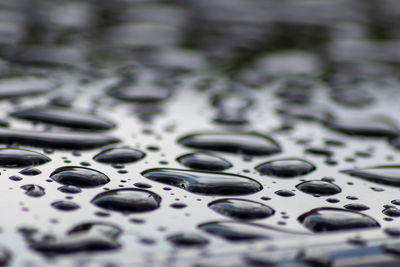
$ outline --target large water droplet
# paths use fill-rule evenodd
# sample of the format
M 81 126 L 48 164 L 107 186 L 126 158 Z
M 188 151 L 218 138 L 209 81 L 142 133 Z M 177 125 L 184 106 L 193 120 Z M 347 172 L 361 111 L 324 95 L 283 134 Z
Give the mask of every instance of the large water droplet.
M 93 198 L 91 202 L 95 205 L 102 208 L 110 210 L 118 211 L 126 213 L 139 212 L 144 212 L 151 211 L 157 209 L 160 205 L 161 197 L 154 193 L 148 190 L 138 189 L 125 188 L 123 189 L 118 189 L 112 190 L 105 192 L 99 194 Z
M 208 233 L 221 237 L 230 241 L 235 242 L 254 240 L 270 239 L 283 238 L 293 236 L 300 233 L 286 231 L 276 228 L 269 226 L 263 226 L 251 223 L 238 222 L 230 221 L 216 221 L 202 224 L 197 226 L 202 230 Z
M 332 121 L 326 124 L 326 126 L 333 130 L 341 132 L 345 134 L 352 135 L 364 136 L 369 137 L 395 137 L 399 135 L 400 131 L 395 122 L 391 119 L 387 117 L 381 117 L 377 116 L 365 119 L 353 120 L 346 120 Z
M 185 146 L 193 148 L 218 151 L 258 156 L 266 155 L 270 155 L 281 151 L 281 147 L 275 140 L 268 136 L 253 132 L 205 132 L 203 133 L 195 133 L 183 137 L 178 140 L 179 143 Z
M 119 142 L 119 139 L 112 137 L 99 134 L 81 133 L 72 133 L 50 132 L 26 131 L 20 130 L 0 129 L 0 143 L 6 144 L 15 143 L 23 145 L 27 145 L 36 147 L 66 149 L 91 149 L 100 147 L 114 143 Z
M 307 161 L 301 159 L 293 158 L 286 159 L 280 159 L 266 162 L 261 164 L 256 167 L 256 170 L 262 174 L 274 176 L 283 178 L 287 178 L 299 176 L 308 174 L 315 170 L 315 166 L 311 163 Z
M 122 147 L 118 148 L 112 148 L 101 151 L 101 152 L 94 156 L 94 160 L 102 163 L 117 164 L 122 164 L 135 162 L 145 157 L 145 153 L 139 150 L 127 147 Z
M 77 112 L 70 110 L 62 108 L 42 107 L 31 108 L 25 109 L 11 113 L 10 115 L 17 118 L 31 121 L 35 122 L 39 122 L 62 126 L 68 127 L 76 129 L 91 130 L 106 130 L 114 128 L 115 124 L 109 121 L 99 117 L 87 113 Z
M 253 201 L 246 200 L 242 199 L 221 199 L 212 202 L 208 205 L 211 209 L 221 214 L 235 219 L 250 220 L 259 219 L 263 219 L 269 217 L 273 215 L 275 211 L 273 209 L 266 205 Z
M 8 148 L 0 148 L 0 166 L 9 168 L 16 167 L 25 167 L 29 166 L 40 165 L 50 161 L 51 159 L 44 155 L 40 153 L 34 151 L 22 149 Z
M 314 180 L 312 181 L 306 181 L 299 184 L 295 187 L 301 191 L 308 194 L 317 194 L 323 196 L 327 196 L 337 194 L 341 192 L 341 188 L 335 184 L 330 182 L 324 181 Z
M 388 165 L 384 166 L 377 166 L 373 167 L 340 171 L 343 173 L 359 178 L 373 182 L 388 185 L 399 187 L 400 185 L 400 166 L 396 165 Z
M 83 188 L 89 188 L 98 187 L 107 184 L 110 180 L 106 175 L 100 172 L 93 169 L 83 167 L 75 166 L 67 166 L 61 167 L 56 169 L 52 174 L 51 172 L 50 178 L 61 184 L 66 185 L 71 185 Z
M 250 178 L 244 176 L 233 174 L 213 172 L 196 171 L 162 168 L 158 168 L 154 169 L 149 169 L 142 173 L 143 176 L 151 180 L 181 188 L 190 192 L 209 195 L 242 195 L 254 193 L 259 191 L 262 189 L 262 185 L 256 181 Z
M 17 97 L 26 96 L 30 96 L 45 93 L 55 88 L 55 85 L 47 79 L 43 78 L 26 76 L 22 76 L 20 77 L 14 77 L 4 78 L 0 79 L 0 99 L 12 98 Z
M 337 208 L 318 208 L 310 211 L 300 216 L 298 219 L 305 227 L 314 232 L 324 232 L 345 230 L 367 228 L 375 228 L 380 227 L 379 223 L 372 218 L 368 216 L 361 213 L 346 210 Z
M 222 171 L 227 169 L 231 167 L 233 165 L 225 159 L 208 153 L 189 153 L 191 154 L 186 154 L 179 157 L 177 159 L 178 162 L 187 167 L 194 169 L 214 171 Z
M 48 238 L 44 237 L 40 240 L 31 240 L 31 247 L 35 250 L 48 255 L 66 254 L 84 252 L 89 252 L 119 249 L 120 245 L 117 240 L 122 231 L 118 226 L 106 223 L 96 222 L 94 223 L 86 223 L 78 225 L 69 231 L 67 236 L 59 238 Z M 25 237 L 29 240 L 32 239 L 29 235 Z

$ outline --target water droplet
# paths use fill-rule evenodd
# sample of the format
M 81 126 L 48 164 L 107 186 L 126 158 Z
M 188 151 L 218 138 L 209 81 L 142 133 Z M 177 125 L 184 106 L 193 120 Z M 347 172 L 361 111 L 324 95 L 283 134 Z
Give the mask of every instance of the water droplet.
M 344 205 L 344 209 L 345 208 L 349 210 L 360 211 L 368 210 L 371 209 L 367 206 L 363 204 L 359 203 L 352 203 Z
M 384 231 L 387 235 L 395 237 L 399 237 L 400 235 L 400 228 L 398 227 L 387 227 L 389 228 L 385 228 Z
M 235 219 L 250 220 L 259 219 L 263 219 L 272 216 L 275 212 L 273 209 L 266 205 L 253 201 L 241 199 L 221 199 L 212 202 L 208 205 L 211 209 L 221 214 Z
M 122 147 L 118 148 L 112 148 L 101 151 L 99 154 L 95 155 L 93 159 L 96 161 L 103 163 L 114 164 L 122 164 L 135 162 L 145 157 L 145 153 L 139 150 L 130 148 L 128 147 Z
M 79 187 L 71 185 L 65 185 L 63 186 L 58 188 L 58 190 L 64 193 L 74 194 L 79 193 L 82 191 Z
M 398 256 L 400 256 L 400 243 L 392 243 L 390 244 L 386 244 L 382 245 L 382 250 L 386 253 L 392 254 Z
M 153 86 L 149 84 L 139 84 L 125 83 L 112 88 L 107 93 L 112 97 L 119 100 L 133 102 L 158 102 L 167 99 L 171 94 L 170 90 L 159 87 Z
M 248 241 L 252 240 L 269 239 L 284 238 L 289 236 L 293 236 L 300 233 L 286 231 L 276 228 L 269 226 L 263 226 L 251 223 L 238 222 L 230 221 L 219 221 L 215 222 L 210 222 L 199 225 L 198 227 L 202 230 L 206 232 L 223 238 L 233 242 Z
M 45 195 L 45 189 L 42 187 L 38 185 L 32 184 L 29 184 L 21 186 L 22 189 L 26 191 L 25 194 L 31 197 L 40 197 L 44 195 Z
M 313 181 L 306 181 L 301 183 L 296 186 L 296 188 L 305 193 L 310 194 L 317 194 L 323 196 L 327 196 L 337 194 L 341 192 L 341 188 L 335 184 L 327 181 L 311 180 Z
M 59 201 L 55 201 L 50 205 L 56 209 L 64 211 L 72 211 L 80 208 L 80 206 L 74 202 L 70 201 L 62 200 Z
M 126 213 L 137 212 L 144 212 L 151 211 L 157 209 L 160 205 L 161 197 L 154 193 L 150 191 L 142 189 L 135 189 L 128 188 L 124 189 L 118 189 L 112 190 L 105 192 L 99 194 L 93 198 L 91 202 L 95 205 L 102 208 L 110 210 L 118 211 Z
M 377 166 L 366 168 L 357 169 L 349 170 L 344 170 L 340 172 L 359 178 L 373 182 L 393 186 L 400 187 L 400 166 L 396 165 L 388 165 L 384 166 Z
M 384 214 L 390 217 L 400 217 L 400 209 L 398 209 L 394 207 L 387 207 L 389 208 L 385 208 L 382 212 Z
M 346 210 L 337 208 L 318 208 L 310 211 L 300 216 L 298 219 L 305 227 L 314 232 L 325 232 L 345 230 L 367 228 L 375 228 L 380 227 L 379 223 L 372 218 L 368 216 L 361 213 Z
M 19 173 L 27 176 L 34 176 L 38 175 L 42 173 L 39 169 L 33 167 L 30 167 L 26 168 L 20 171 Z
M 45 236 L 39 240 L 33 240 L 29 235 L 25 237 L 31 244 L 31 248 L 47 255 L 68 254 L 73 253 L 112 250 L 120 248 L 120 245 L 117 240 L 122 232 L 120 228 L 114 225 L 106 223 L 94 222 L 96 223 L 86 223 L 78 225 L 68 232 L 67 236 L 59 238 L 46 238 Z
M 323 122 L 330 121 L 334 119 L 334 117 L 331 111 L 324 107 L 317 105 L 310 106 L 298 105 L 289 105 L 278 109 L 278 113 L 294 118 L 307 121 L 314 121 Z
M 0 129 L 0 143 L 6 144 L 13 143 L 37 147 L 47 148 L 70 149 L 92 149 L 119 142 L 119 139 L 112 137 L 99 134 L 81 133 L 72 133 L 50 132 L 28 131 L 4 129 Z
M 185 136 L 179 139 L 178 142 L 182 145 L 193 148 L 226 152 L 258 156 L 275 154 L 276 153 L 281 152 L 281 147 L 275 140 L 268 136 L 253 132 L 206 132 L 202 133 L 196 133 Z
M 178 209 L 182 209 L 188 206 L 184 203 L 180 203 L 178 202 L 176 203 L 172 203 L 170 206 L 173 208 Z
M 233 174 L 213 172 L 196 171 L 162 168 L 150 169 L 142 173 L 143 176 L 151 180 L 170 185 L 181 188 L 190 192 L 209 195 L 242 195 L 254 193 L 260 191 L 262 188 L 261 184 L 250 178 L 244 176 Z
M 281 190 L 275 191 L 275 195 L 276 194 L 283 197 L 290 197 L 295 196 L 295 193 L 289 190 L 283 189 Z
M 22 76 L 18 77 L 0 78 L 0 99 L 15 98 L 15 97 L 30 96 L 46 93 L 54 89 L 55 85 L 46 78 L 42 78 L 30 76 Z
M 10 168 L 17 167 L 24 167 L 44 164 L 52 160 L 50 158 L 40 153 L 33 151 L 24 149 L 6 148 L 0 148 L 0 166 Z
M 384 117 L 372 117 L 367 119 L 361 119 L 349 121 L 332 121 L 326 124 L 327 127 L 331 129 L 345 134 L 369 137 L 397 137 L 400 132 L 395 122 L 393 122 L 390 118 Z
M 315 170 L 315 166 L 311 163 L 307 161 L 301 159 L 291 158 L 286 159 L 281 159 L 265 162 L 257 166 L 256 170 L 262 174 L 274 176 L 282 178 L 287 178 L 301 176 L 310 173 Z
M 186 154 L 179 157 L 177 159 L 178 162 L 187 167 L 194 169 L 214 171 L 222 171 L 227 169 L 231 167 L 233 165 L 225 159 L 208 153 L 189 153 L 191 154 Z
M 56 169 L 50 176 L 55 181 L 64 185 L 71 185 L 83 188 L 89 188 L 98 187 L 107 184 L 110 180 L 106 175 L 100 172 L 93 169 L 83 167 L 75 166 L 67 166 L 61 167 Z
M 17 118 L 31 121 L 35 122 L 39 122 L 61 126 L 68 127 L 76 129 L 89 130 L 106 130 L 114 128 L 115 124 L 109 121 L 94 115 L 88 114 L 89 113 L 77 112 L 64 108 L 42 107 L 31 108 L 25 109 L 11 113 L 10 115 Z
M 174 245 L 180 247 L 195 247 L 204 246 L 208 244 L 209 242 L 207 239 L 201 236 L 196 234 L 186 233 L 180 233 L 172 235 L 171 235 L 166 238 L 170 242 Z

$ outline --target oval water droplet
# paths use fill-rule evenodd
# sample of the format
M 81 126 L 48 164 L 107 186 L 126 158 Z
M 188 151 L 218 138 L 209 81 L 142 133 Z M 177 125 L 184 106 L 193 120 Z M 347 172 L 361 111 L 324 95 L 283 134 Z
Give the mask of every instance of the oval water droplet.
M 61 184 L 66 185 L 71 185 L 83 188 L 89 188 L 98 187 L 107 184 L 110 180 L 106 175 L 100 172 L 93 169 L 83 167 L 75 166 L 67 166 L 61 167 L 56 169 L 52 174 L 51 172 L 50 178 Z
M 33 167 L 29 167 L 27 168 L 26 168 L 20 171 L 19 173 L 25 175 L 30 176 L 34 176 L 38 175 L 42 173 L 39 169 Z
M 310 173 L 316 169 L 314 165 L 310 162 L 305 160 L 294 158 L 289 158 L 285 159 L 281 159 L 265 162 L 255 167 L 255 169 L 262 174 L 274 176 L 282 178 L 288 178 L 300 176 Z
M 382 212 L 384 214 L 390 217 L 400 217 L 400 209 L 398 209 L 394 207 L 387 207 L 389 208 L 385 208 Z
M 241 199 L 221 199 L 212 202 L 208 205 L 211 209 L 220 214 L 229 217 L 236 219 L 247 220 L 263 219 L 271 216 L 276 212 L 272 208 L 264 204 L 253 201 Z
M 151 180 L 170 185 L 181 188 L 190 192 L 208 195 L 242 195 L 254 193 L 259 191 L 262 189 L 262 185 L 253 179 L 243 176 L 234 174 L 213 172 L 184 170 L 163 168 L 145 170 L 142 174 L 143 176 Z
M 31 197 L 40 197 L 44 195 L 45 195 L 45 189 L 42 187 L 38 185 L 32 184 L 29 184 L 21 186 L 22 189 L 26 191 L 25 194 Z
M 275 191 L 275 195 L 276 194 L 283 197 L 290 197 L 295 196 L 295 193 L 293 191 L 285 189 L 283 189 Z
M 367 206 L 363 204 L 359 203 L 352 203 L 344 205 L 344 209 L 345 208 L 349 210 L 360 211 L 368 210 L 371 209 Z
M 139 84 L 125 83 L 112 88 L 108 91 L 108 95 L 116 99 L 124 101 L 135 102 L 157 102 L 162 101 L 168 98 L 171 94 L 170 90 L 163 88 L 154 86 L 150 84 Z
M 127 147 L 121 147 L 119 148 L 112 148 L 104 150 L 99 153 L 93 157 L 94 160 L 98 162 L 112 164 L 119 164 L 132 163 L 137 161 L 145 157 L 145 153 L 139 150 Z
M 334 119 L 332 112 L 328 109 L 322 106 L 316 105 L 307 106 L 303 105 L 292 105 L 286 106 L 278 109 L 278 113 L 297 119 L 308 121 L 314 121 L 323 122 L 330 121 Z
M 400 165 L 385 165 L 383 166 L 379 166 L 349 170 L 345 170 L 341 171 L 341 172 L 349 175 L 355 177 L 381 184 L 389 185 L 393 186 L 400 187 Z
M 374 116 L 370 118 L 362 119 L 332 121 L 326 124 L 327 127 L 331 129 L 345 134 L 369 137 L 397 137 L 400 133 L 400 131 L 396 123 L 391 119 L 387 117 L 378 116 Z
M 21 77 L 16 77 L 0 78 L 0 99 L 14 98 L 16 97 L 31 96 L 46 93 L 52 90 L 56 87 L 52 82 L 45 78 L 36 77 L 32 76 L 19 76 Z
M 68 127 L 76 129 L 89 130 L 108 130 L 114 128 L 115 124 L 107 120 L 94 115 L 88 114 L 89 113 L 78 112 L 63 108 L 45 107 L 36 107 L 32 108 L 25 109 L 11 113 L 10 115 L 17 118 L 31 121 L 35 122 L 39 122 L 61 126 Z
M 63 186 L 58 188 L 58 190 L 64 193 L 74 194 L 79 193 L 82 191 L 79 187 L 71 185 L 65 185 Z
M 372 218 L 368 216 L 361 213 L 346 210 L 337 208 L 318 208 L 310 211 L 300 216 L 298 219 L 305 227 L 314 232 L 325 232 L 345 230 L 355 229 L 370 228 L 376 228 L 380 227 L 379 223 Z
M 310 194 L 317 194 L 323 196 L 328 196 L 340 193 L 341 192 L 341 188 L 335 184 L 330 182 L 317 180 L 314 180 L 310 181 L 306 181 L 301 183 L 296 186 L 296 188 L 305 193 Z
M 225 159 L 221 157 L 216 156 L 212 154 L 206 153 L 190 153 L 181 156 L 177 158 L 177 161 L 183 165 L 190 168 L 195 169 L 201 170 L 218 171 L 222 171 L 227 169 L 231 167 L 232 165 L 230 162 Z
M 207 239 L 201 236 L 196 234 L 186 233 L 180 233 L 172 235 L 171 235 L 166 238 L 170 242 L 174 245 L 180 247 L 195 247 L 204 246 L 208 244 L 209 242 Z
M 80 208 L 80 206 L 74 202 L 65 200 L 59 200 L 61 201 L 56 201 L 51 204 L 51 206 L 58 210 L 67 211 L 72 211 Z
M 161 197 L 154 193 L 150 191 L 142 189 L 137 189 L 125 188 L 123 189 L 116 189 L 101 193 L 96 196 L 90 201 L 95 205 L 102 208 L 110 210 L 118 211 L 126 213 L 140 212 L 144 212 L 151 211 L 157 209 L 160 205 L 161 201 Z
M 82 133 L 43 132 L 35 131 L 29 131 L 5 129 L 0 129 L 0 143 L 6 144 L 13 143 L 37 147 L 46 148 L 69 149 L 92 149 L 119 142 L 117 138 L 100 134 Z
M 251 223 L 238 222 L 230 221 L 217 221 L 215 222 L 210 222 L 199 225 L 198 227 L 202 230 L 206 232 L 233 242 L 237 242 L 254 240 L 271 239 L 283 238 L 288 237 L 295 236 L 303 233 L 291 232 L 269 226 L 260 225 Z
M 281 152 L 281 147 L 275 140 L 268 136 L 253 132 L 205 132 L 201 133 L 196 133 L 185 136 L 179 139 L 178 142 L 182 145 L 193 148 L 226 152 L 241 154 L 258 156 L 275 154 Z
M 39 165 L 43 164 L 52 160 L 50 158 L 40 153 L 33 151 L 24 149 L 8 148 L 0 148 L 0 166 L 10 168 L 17 167 L 23 167 Z

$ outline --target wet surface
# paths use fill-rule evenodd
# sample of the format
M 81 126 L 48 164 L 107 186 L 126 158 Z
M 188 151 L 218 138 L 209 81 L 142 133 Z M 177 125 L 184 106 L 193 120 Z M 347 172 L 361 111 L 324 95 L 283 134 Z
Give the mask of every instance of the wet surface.
M 383 264 L 399 261 L 400 179 L 399 62 L 399 24 L 400 4 L 393 0 L 375 1 L 272 1 L 219 0 L 185 1 L 90 1 L 6 0 L 0 2 L 0 180 L 2 219 L 0 225 L 0 266 L 255 266 L 271 264 L 329 266 Z

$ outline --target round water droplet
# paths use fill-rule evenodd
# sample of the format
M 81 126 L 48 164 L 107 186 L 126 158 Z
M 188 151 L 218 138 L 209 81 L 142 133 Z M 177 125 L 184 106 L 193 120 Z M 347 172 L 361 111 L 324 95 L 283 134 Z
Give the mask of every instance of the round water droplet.
M 341 188 L 335 184 L 330 182 L 317 180 L 312 180 L 314 181 L 306 181 L 301 183 L 296 186 L 296 188 L 305 193 L 310 194 L 317 194 L 323 196 L 327 196 L 337 194 L 341 192 Z
M 222 171 L 227 169 L 231 167 L 233 165 L 225 159 L 208 153 L 189 153 L 191 154 L 186 154 L 179 157 L 177 159 L 178 162 L 187 167 L 194 169 L 214 171 Z
M 61 184 L 67 185 L 71 185 L 83 188 L 89 188 L 98 187 L 107 184 L 110 180 L 106 175 L 100 172 L 93 169 L 83 167 L 73 166 L 64 166 L 66 167 L 61 167 L 57 169 L 52 173 L 51 172 L 50 178 Z
M 95 155 L 93 159 L 98 162 L 112 164 L 122 164 L 135 162 L 145 157 L 145 153 L 139 150 L 130 148 L 128 147 L 121 147 L 119 148 L 112 148 L 101 151 L 99 154 Z
M 213 172 L 197 171 L 162 168 L 150 169 L 143 172 L 142 175 L 151 180 L 170 185 L 181 188 L 190 192 L 208 195 L 242 195 L 254 193 L 260 191 L 262 188 L 261 184 L 250 178 L 244 176 L 233 174 Z
M 372 218 L 368 216 L 361 213 L 346 210 L 337 208 L 318 208 L 310 211 L 300 216 L 298 219 L 305 227 L 314 232 L 324 232 L 345 230 L 367 228 L 375 228 L 380 227 L 379 223 Z
M 0 166 L 9 168 L 16 167 L 24 167 L 44 164 L 45 163 L 51 161 L 49 157 L 37 152 L 29 150 L 12 148 L 0 148 Z
M 262 174 L 274 176 L 282 178 L 287 178 L 301 176 L 310 173 L 315 170 L 315 166 L 311 163 L 307 161 L 301 159 L 291 158 L 286 159 L 281 159 L 265 162 L 257 166 L 256 170 Z
M 259 219 L 263 219 L 272 216 L 275 212 L 273 209 L 266 205 L 253 201 L 246 200 L 242 199 L 221 199 L 212 202 L 208 205 L 211 209 L 221 214 L 235 219 L 250 220 Z
M 281 152 L 281 146 L 274 140 L 268 136 L 253 132 L 207 132 L 203 133 L 196 133 L 182 137 L 177 141 L 182 145 L 193 148 L 226 152 L 241 154 L 258 156 L 275 154 L 276 153 Z
M 118 211 L 126 213 L 139 212 L 144 212 L 151 211 L 157 209 L 160 205 L 161 197 L 154 193 L 150 191 L 141 189 L 135 189 L 127 188 L 125 189 L 118 189 L 112 190 L 99 194 L 93 198 L 91 202 L 95 205 L 102 208 L 110 210 Z

